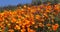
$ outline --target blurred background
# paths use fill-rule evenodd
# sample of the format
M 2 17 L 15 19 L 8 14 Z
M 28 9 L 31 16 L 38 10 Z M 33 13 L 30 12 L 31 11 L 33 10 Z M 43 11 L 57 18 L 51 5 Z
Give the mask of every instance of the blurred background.
M 0 7 L 4 6 L 15 5 L 21 4 L 19 5 L 28 4 L 38 4 L 46 2 L 48 2 L 48 1 L 52 3 L 59 3 L 60 1 L 60 0 L 0 0 Z
M 0 6 L 6 6 L 11 5 L 15 5 L 22 4 L 20 5 L 24 4 L 28 4 L 32 2 L 32 0 L 0 0 Z
M 2 11 L 2 10 L 7 8 L 8 9 L 12 8 L 10 9 L 14 8 L 13 9 L 17 7 L 18 6 L 29 5 L 38 5 L 49 2 L 53 4 L 60 3 L 60 0 L 0 0 L 0 11 Z

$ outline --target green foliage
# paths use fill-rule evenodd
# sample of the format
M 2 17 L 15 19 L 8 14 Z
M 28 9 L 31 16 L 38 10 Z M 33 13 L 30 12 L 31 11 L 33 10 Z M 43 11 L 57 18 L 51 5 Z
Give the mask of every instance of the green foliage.
M 8 27 L 6 25 L 4 32 L 8 32 Z

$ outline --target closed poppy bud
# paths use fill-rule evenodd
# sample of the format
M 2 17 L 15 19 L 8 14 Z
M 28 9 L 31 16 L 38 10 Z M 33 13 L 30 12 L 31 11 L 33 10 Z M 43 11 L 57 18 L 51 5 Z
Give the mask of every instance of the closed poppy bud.
M 24 8 L 26 8 L 26 5 L 24 5 Z

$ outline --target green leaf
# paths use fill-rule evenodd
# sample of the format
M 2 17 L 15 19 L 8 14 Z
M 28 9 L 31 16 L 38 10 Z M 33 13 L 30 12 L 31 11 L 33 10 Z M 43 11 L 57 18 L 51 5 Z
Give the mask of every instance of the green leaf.
M 4 32 L 8 32 L 8 27 L 6 25 Z

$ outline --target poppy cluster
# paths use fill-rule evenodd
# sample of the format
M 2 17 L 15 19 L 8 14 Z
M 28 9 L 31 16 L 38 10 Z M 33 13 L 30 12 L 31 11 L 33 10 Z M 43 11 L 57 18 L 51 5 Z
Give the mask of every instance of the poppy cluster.
M 4 12 L 0 13 L 0 32 L 50 32 L 54 31 L 54 32 L 58 31 L 59 32 L 60 30 L 60 24 L 57 22 L 59 22 L 58 19 L 56 21 L 56 18 L 58 18 L 60 19 L 60 14 L 59 16 L 60 10 L 60 4 L 51 5 L 49 4 L 44 5 L 46 4 L 40 4 L 42 5 L 33 6 L 35 5 L 31 6 L 27 6 L 25 5 L 22 7 L 18 6 L 20 7 L 16 7 L 18 8 L 13 11 L 11 10 L 4 10 Z

